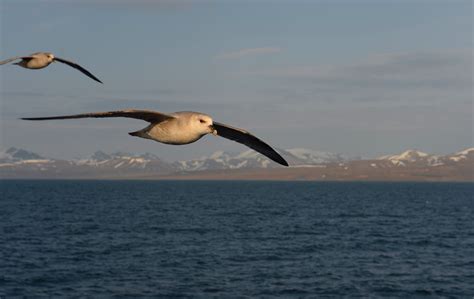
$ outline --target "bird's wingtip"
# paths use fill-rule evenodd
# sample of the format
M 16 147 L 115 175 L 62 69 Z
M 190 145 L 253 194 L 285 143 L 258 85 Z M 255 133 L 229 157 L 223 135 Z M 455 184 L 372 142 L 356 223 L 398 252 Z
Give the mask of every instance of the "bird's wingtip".
M 43 118 L 39 117 L 41 118 L 20 118 L 20 120 L 37 121 L 42 120 L 44 120 L 48 118 Z
M 281 165 L 284 166 L 288 167 L 289 165 L 287 161 L 280 155 L 278 154 L 276 157 L 272 158 L 272 160 Z

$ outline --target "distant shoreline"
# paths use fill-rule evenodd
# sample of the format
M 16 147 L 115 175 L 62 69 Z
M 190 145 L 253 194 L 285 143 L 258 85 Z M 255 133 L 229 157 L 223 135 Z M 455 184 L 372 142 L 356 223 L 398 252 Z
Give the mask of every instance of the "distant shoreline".
M 170 181 L 259 181 L 304 182 L 445 182 L 474 183 L 474 174 L 470 175 L 464 174 L 442 174 L 436 175 L 428 173 L 423 174 L 402 172 L 388 173 L 384 175 L 380 176 L 364 173 L 360 174 L 348 175 L 334 173 L 327 175 L 315 172 L 301 172 L 299 168 L 287 169 L 276 168 L 274 169 L 255 169 L 214 171 L 199 171 L 176 174 L 146 175 L 133 175 L 129 176 L 125 175 L 83 176 L 69 176 L 65 175 L 59 176 L 39 176 L 35 175 L 27 176 L 2 176 L 0 173 L 0 180 L 85 180 L 98 181 L 102 180 L 107 181 Z

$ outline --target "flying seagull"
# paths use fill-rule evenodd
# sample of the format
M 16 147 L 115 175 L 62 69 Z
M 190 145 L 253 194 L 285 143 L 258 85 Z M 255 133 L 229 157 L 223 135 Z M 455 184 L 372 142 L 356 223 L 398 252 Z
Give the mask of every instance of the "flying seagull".
M 128 110 L 86 113 L 82 114 L 58 116 L 29 118 L 21 118 L 24 120 L 31 120 L 35 121 L 44 120 L 67 119 L 92 118 L 100 118 L 121 117 L 139 119 L 149 122 L 151 124 L 141 130 L 129 133 L 130 135 L 152 140 L 167 144 L 178 145 L 189 144 L 198 140 L 206 134 L 211 134 L 229 139 L 245 145 L 264 155 L 274 161 L 285 166 L 289 166 L 285 159 L 267 144 L 245 130 L 229 126 L 218 122 L 214 122 L 210 116 L 202 113 L 185 111 L 167 114 L 155 111 L 130 109 Z
M 52 53 L 46 52 L 39 52 L 26 56 L 18 56 L 14 57 L 1 61 L 0 60 L 0 65 L 1 65 L 20 59 L 22 60 L 13 64 L 29 69 L 40 69 L 44 68 L 48 66 L 53 62 L 59 61 L 72 67 L 80 71 L 87 76 L 94 80 L 98 82 L 104 83 L 101 81 L 91 73 L 79 65 L 75 63 L 61 58 L 55 57 Z

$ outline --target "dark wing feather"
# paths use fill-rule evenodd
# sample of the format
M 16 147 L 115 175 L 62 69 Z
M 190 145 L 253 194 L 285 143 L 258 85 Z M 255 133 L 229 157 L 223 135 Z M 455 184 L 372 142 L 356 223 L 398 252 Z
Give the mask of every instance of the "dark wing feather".
M 91 73 L 79 65 L 75 63 L 61 58 L 55 57 L 54 60 L 61 62 L 70 66 L 80 71 L 84 74 L 96 81 L 103 84 L 103 82 L 101 81 Z
M 13 61 L 19 59 L 24 59 L 29 60 L 27 59 L 32 59 L 32 57 L 28 56 L 15 56 L 17 57 L 13 57 L 2 61 L 0 61 L 0 65 L 2 65 Z
M 264 155 L 274 161 L 284 166 L 288 166 L 288 164 L 283 157 L 267 144 L 243 129 L 235 128 L 229 126 L 218 122 L 213 122 L 213 126 L 219 136 L 241 143 L 247 146 Z
M 144 110 L 135 110 L 132 109 L 128 110 L 103 112 L 86 113 L 82 114 L 71 115 L 57 116 L 46 117 L 26 118 L 21 118 L 24 120 L 31 120 L 35 121 L 40 120 L 69 119 L 90 118 L 102 118 L 121 117 L 139 119 L 152 123 L 158 123 L 170 119 L 174 118 L 173 116 L 154 111 Z

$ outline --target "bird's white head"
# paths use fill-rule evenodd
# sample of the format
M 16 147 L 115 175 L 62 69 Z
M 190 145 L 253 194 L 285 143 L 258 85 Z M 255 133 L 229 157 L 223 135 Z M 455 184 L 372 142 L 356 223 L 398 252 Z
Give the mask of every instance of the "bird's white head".
M 205 114 L 195 114 L 192 121 L 193 121 L 195 125 L 203 135 L 206 134 L 210 133 L 215 134 L 217 133 L 213 126 L 213 121 L 211 117 Z
M 48 60 L 48 62 L 50 62 L 54 61 L 55 56 L 51 53 L 45 53 L 46 56 Z

